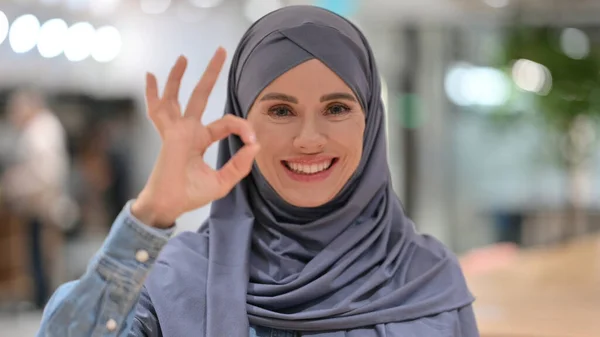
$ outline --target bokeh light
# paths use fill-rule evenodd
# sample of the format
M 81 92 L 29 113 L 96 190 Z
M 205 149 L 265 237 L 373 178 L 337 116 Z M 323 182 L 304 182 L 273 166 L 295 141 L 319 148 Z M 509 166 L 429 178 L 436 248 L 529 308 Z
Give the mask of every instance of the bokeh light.
M 512 71 L 512 76 L 515 83 L 519 88 L 525 91 L 545 95 L 550 92 L 552 84 L 552 77 L 548 68 L 540 64 L 530 60 L 520 59 L 513 64 Z
M 9 22 L 7 17 L 4 12 L 0 11 L 0 44 L 2 44 L 8 35 L 9 29 Z
M 122 44 L 122 40 L 121 36 L 119 32 L 115 27 L 109 26 L 99 28 L 96 32 L 96 35 L 92 51 L 92 57 L 97 61 L 102 63 L 111 61 L 117 57 L 121 50 Z
M 486 67 L 477 67 L 464 63 L 459 63 L 450 68 L 446 76 L 444 85 L 447 96 L 454 104 L 461 106 L 469 106 L 473 105 L 484 106 L 499 106 L 505 104 L 508 100 L 510 93 L 510 87 L 509 82 L 504 73 L 497 69 Z
M 68 29 L 67 23 L 61 19 L 51 19 L 44 23 L 41 27 L 37 47 L 41 56 L 47 58 L 53 58 L 63 53 L 65 45 Z
M 26 53 L 36 46 L 38 39 L 40 27 L 40 22 L 33 14 L 26 14 L 19 17 L 13 22 L 9 32 L 9 40 L 11 47 L 15 53 Z
M 569 57 L 573 59 L 581 59 L 585 58 L 589 55 L 590 51 L 590 42 L 588 37 L 584 31 L 574 28 L 567 28 L 562 31 L 560 38 L 560 42 L 561 50 Z
M 86 58 L 90 56 L 95 39 L 95 29 L 90 23 L 84 22 L 80 22 L 69 27 L 67 34 L 66 46 L 64 52 L 67 59 L 73 62 L 77 62 L 85 60 Z

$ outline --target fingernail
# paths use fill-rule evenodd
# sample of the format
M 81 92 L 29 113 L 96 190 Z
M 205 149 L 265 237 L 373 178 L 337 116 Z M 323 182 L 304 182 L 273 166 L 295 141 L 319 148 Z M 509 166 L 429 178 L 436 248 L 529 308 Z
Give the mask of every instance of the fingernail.
M 249 137 L 250 144 L 251 143 L 256 143 L 257 139 L 256 141 L 256 136 L 255 134 L 251 134 Z

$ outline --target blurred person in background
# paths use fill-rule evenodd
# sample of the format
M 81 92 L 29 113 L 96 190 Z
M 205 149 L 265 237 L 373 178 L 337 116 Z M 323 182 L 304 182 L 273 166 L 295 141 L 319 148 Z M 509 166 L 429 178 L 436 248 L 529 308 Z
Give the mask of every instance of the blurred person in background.
M 34 283 L 34 304 L 41 309 L 48 299 L 51 288 L 51 267 L 56 264 L 61 245 L 59 225 L 64 225 L 65 218 L 60 216 L 66 196 L 66 181 L 68 177 L 69 165 L 65 131 L 60 121 L 49 109 L 41 93 L 30 89 L 22 89 L 14 92 L 9 98 L 7 106 L 7 116 L 9 124 L 15 129 L 17 137 L 12 163 L 8 166 L 0 179 L 3 200 L 19 215 L 28 227 L 31 270 Z
M 106 192 L 105 199 L 111 221 L 115 219 L 121 211 L 124 204 L 130 199 L 135 196 L 131 192 L 131 150 L 130 146 L 131 142 L 131 125 L 129 119 L 130 118 L 125 112 L 115 118 L 107 120 L 102 126 L 101 129 L 107 139 L 106 146 L 107 165 L 109 169 L 111 178 L 111 183 Z
M 115 182 L 111 170 L 108 153 L 108 132 L 97 123 L 92 123 L 86 130 L 83 137 L 78 140 L 77 149 L 74 161 L 74 171 L 77 184 L 75 193 L 81 209 L 81 219 L 84 232 L 102 232 L 104 236 L 114 218 L 111 218 L 112 214 L 108 208 L 107 195 L 110 188 Z
M 156 78 L 148 73 L 146 93 L 148 112 L 162 139 L 162 146 L 150 177 L 138 197 L 125 205 L 103 246 L 80 279 L 61 286 L 45 309 L 38 337 L 80 337 L 100 335 L 140 337 L 246 337 L 287 336 L 354 337 L 413 336 L 442 337 L 477 337 L 478 333 L 472 306 L 473 298 L 468 289 L 456 257 L 437 240 L 417 232 L 392 189 L 387 160 L 385 125 L 379 75 L 372 52 L 363 34 L 347 20 L 328 11 L 312 6 L 292 6 L 267 14 L 245 33 L 232 59 L 224 117 L 205 126 L 201 121 L 208 99 L 226 58 L 225 51 L 219 48 L 193 92 L 183 113 L 179 105 L 179 87 L 188 61 L 179 57 L 169 76 L 163 95 L 159 96 Z M 212 202 L 210 217 L 198 232 L 185 232 L 169 241 L 177 217 Z M 211 168 L 202 158 L 208 146 L 219 140 L 218 170 Z
M 125 118 L 119 116 L 115 118 L 110 118 L 106 120 L 98 120 L 90 122 L 81 136 L 77 139 L 73 157 L 73 169 L 71 181 L 71 189 L 80 207 L 80 224 L 73 234 L 89 231 L 93 232 L 108 231 L 112 222 L 122 210 L 122 206 L 132 197 L 130 189 L 131 153 L 130 148 L 131 140 L 128 134 L 130 130 Z

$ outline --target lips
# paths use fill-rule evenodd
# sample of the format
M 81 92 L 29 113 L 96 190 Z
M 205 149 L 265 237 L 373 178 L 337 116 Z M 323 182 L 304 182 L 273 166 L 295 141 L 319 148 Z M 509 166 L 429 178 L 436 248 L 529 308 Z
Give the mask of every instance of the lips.
M 336 158 L 329 158 L 318 161 L 313 161 L 309 162 L 303 161 L 282 161 L 282 164 L 290 171 L 297 174 L 312 175 L 320 173 L 328 170 L 335 164 L 338 159 Z

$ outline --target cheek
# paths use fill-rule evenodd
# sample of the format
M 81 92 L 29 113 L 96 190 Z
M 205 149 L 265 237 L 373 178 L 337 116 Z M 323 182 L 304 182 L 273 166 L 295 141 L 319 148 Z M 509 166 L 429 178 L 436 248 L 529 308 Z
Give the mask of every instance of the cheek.
M 336 128 L 335 136 L 330 138 L 335 140 L 335 142 L 344 148 L 350 162 L 354 163 L 354 162 L 358 163 L 362 155 L 364 131 L 364 121 L 358 119 L 354 120 L 350 120 L 345 123 L 341 123 Z
M 265 149 L 274 149 L 283 147 L 291 142 L 293 132 L 291 132 L 290 128 L 285 125 L 269 124 L 254 125 L 254 129 L 256 133 L 257 140 L 261 146 L 261 153 Z
M 258 142 L 261 146 L 261 150 L 256 157 L 256 162 L 263 173 L 266 173 L 272 169 L 271 166 L 278 163 L 278 158 L 286 154 L 286 149 L 289 149 L 291 140 L 290 139 L 290 132 L 285 130 L 286 128 L 281 125 L 272 125 L 258 123 L 259 125 L 254 126 Z
M 258 111 L 252 111 L 248 118 L 248 120 L 252 126 L 256 134 L 258 142 L 260 143 L 262 148 L 271 142 L 278 139 L 282 139 L 287 134 L 286 129 L 286 124 L 280 124 L 274 123 L 266 116 Z

